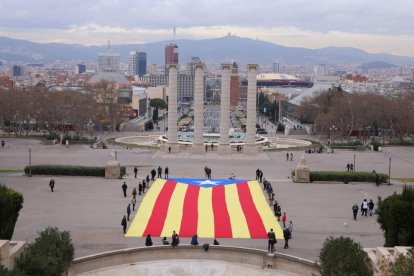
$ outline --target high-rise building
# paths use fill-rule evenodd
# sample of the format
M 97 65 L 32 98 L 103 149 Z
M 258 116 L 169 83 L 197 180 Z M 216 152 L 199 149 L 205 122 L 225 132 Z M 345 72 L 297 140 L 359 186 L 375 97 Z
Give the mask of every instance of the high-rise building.
M 169 44 L 165 46 L 165 74 L 168 74 L 168 67 L 167 69 L 168 64 L 174 63 L 178 64 L 179 60 L 178 55 L 178 46 L 175 44 Z
M 272 72 L 275 73 L 279 73 L 280 71 L 280 63 L 278 61 L 274 61 L 272 65 Z
M 322 76 L 326 75 L 326 64 L 320 64 L 314 67 L 314 74 L 317 76 Z
M 98 55 L 99 63 L 99 71 L 102 72 L 118 72 L 120 69 L 120 55 L 109 51 L 105 53 L 101 53 Z
M 81 74 L 86 72 L 86 66 L 82 64 L 77 64 L 75 69 L 75 73 L 77 74 Z
M 191 57 L 191 61 L 187 63 L 187 74 L 190 75 L 195 76 L 195 68 L 197 64 L 201 63 L 201 61 L 199 57 Z
M 13 65 L 12 69 L 12 73 L 13 77 L 18 77 L 23 75 L 23 67 L 18 65 Z
M 131 51 L 130 54 L 129 71 L 129 75 L 135 75 L 142 76 L 146 74 L 147 70 L 147 56 L 145 52 Z
M 230 105 L 231 107 L 235 107 L 238 105 L 239 95 L 239 79 L 238 66 L 236 62 L 233 62 L 231 69 L 230 82 Z

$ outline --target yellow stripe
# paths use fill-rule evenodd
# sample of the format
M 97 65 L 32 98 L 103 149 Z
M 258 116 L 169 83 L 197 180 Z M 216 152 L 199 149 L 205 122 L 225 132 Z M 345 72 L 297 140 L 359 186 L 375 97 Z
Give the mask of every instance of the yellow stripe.
M 237 187 L 235 186 L 238 184 L 231 184 L 229 185 L 225 185 L 225 194 L 227 209 L 229 214 L 231 225 L 232 230 L 233 238 L 250 238 L 250 234 L 244 213 L 240 204 Z
M 273 228 L 277 239 L 283 239 L 283 232 L 278 222 L 266 200 L 258 182 L 256 181 L 249 181 L 248 183 L 253 199 L 254 203 L 267 231 Z
M 167 236 L 171 236 L 174 229 L 179 234 L 183 214 L 183 210 L 184 200 L 188 185 L 180 183 L 177 183 L 172 195 L 170 201 L 166 218 L 163 229 L 161 233 L 161 237 Z
M 214 238 L 214 230 L 215 232 L 214 223 L 214 217 L 212 203 L 212 188 L 200 188 L 198 202 L 198 226 L 197 233 L 200 238 Z
M 152 211 L 154 207 L 156 200 L 166 181 L 162 179 L 157 179 L 150 188 L 146 194 L 140 205 L 136 215 L 131 224 L 129 229 L 125 236 L 128 237 L 141 237 L 147 226 L 147 224 L 152 214 Z

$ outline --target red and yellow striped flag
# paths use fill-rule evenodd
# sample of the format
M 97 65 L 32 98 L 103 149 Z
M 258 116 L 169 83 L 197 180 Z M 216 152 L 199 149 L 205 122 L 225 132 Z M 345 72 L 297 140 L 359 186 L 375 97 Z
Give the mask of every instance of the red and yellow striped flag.
M 278 239 L 283 239 L 283 232 L 267 202 L 257 181 L 207 179 L 157 179 L 145 196 L 133 221 L 125 237 L 143 237 L 149 234 L 154 237 L 170 236 L 174 230 L 182 237 L 191 237 L 197 233 L 200 238 L 253 238 L 266 239 L 268 231 L 273 228 Z

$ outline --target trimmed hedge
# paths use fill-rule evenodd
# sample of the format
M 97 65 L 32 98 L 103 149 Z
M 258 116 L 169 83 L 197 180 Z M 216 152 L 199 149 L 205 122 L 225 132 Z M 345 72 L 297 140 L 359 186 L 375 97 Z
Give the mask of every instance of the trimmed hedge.
M 16 221 L 17 221 L 19 215 L 19 211 L 23 208 L 23 198 L 22 194 L 1 184 L 0 185 L 0 239 L 4 239 L 9 240 L 12 238 Z M 3 275 L 0 270 L 0 275 Z
M 80 176 L 92 176 L 105 177 L 105 167 L 93 167 L 83 166 L 61 165 L 38 165 L 34 166 L 31 166 L 31 175 L 57 175 Z M 121 170 L 121 177 L 126 174 L 126 167 L 122 165 Z M 24 170 L 26 174 L 29 174 L 29 166 L 26 166 Z
M 347 181 L 351 182 L 375 182 L 375 173 L 369 172 L 357 172 L 337 171 L 310 171 L 310 182 L 317 181 L 332 181 L 343 182 Z M 380 179 L 380 183 L 386 183 L 388 180 L 388 175 L 382 173 L 378 173 Z

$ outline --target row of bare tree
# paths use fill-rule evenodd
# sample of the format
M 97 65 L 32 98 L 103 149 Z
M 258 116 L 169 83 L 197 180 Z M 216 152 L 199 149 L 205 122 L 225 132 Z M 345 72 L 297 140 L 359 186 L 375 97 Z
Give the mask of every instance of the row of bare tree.
M 39 131 L 58 132 L 73 131 L 78 135 L 82 135 L 86 132 L 91 130 L 91 123 L 98 124 L 104 127 L 111 127 L 115 119 L 117 107 L 115 97 L 108 97 L 103 88 L 84 93 L 72 91 L 52 91 L 33 89 L 28 89 L 24 91 L 16 90 L 0 91 L 0 123 L 3 129 L 9 133 L 13 131 L 20 135 L 24 133 L 28 134 L 32 130 Z M 109 88 L 108 94 L 113 95 L 113 90 Z
M 414 91 L 409 91 L 397 94 L 383 95 L 375 93 L 356 93 L 350 94 L 343 91 L 339 88 L 319 93 L 315 96 L 304 101 L 299 109 L 299 115 L 304 122 L 313 123 L 317 134 L 322 134 L 329 135 L 334 134 L 339 137 L 347 139 L 351 136 L 369 134 L 375 136 L 391 133 L 402 139 L 405 135 L 410 135 L 414 133 Z

